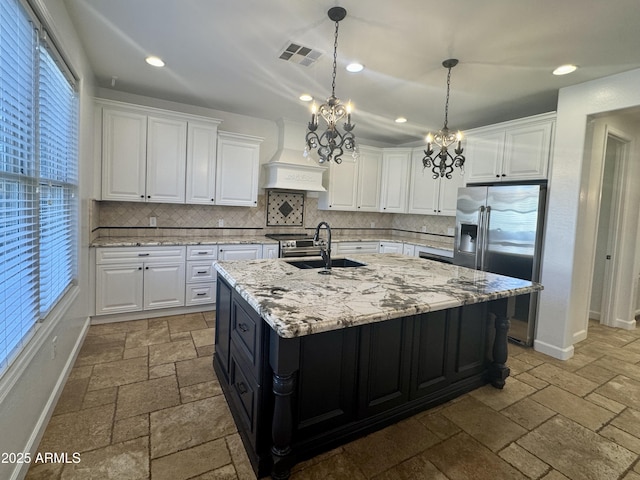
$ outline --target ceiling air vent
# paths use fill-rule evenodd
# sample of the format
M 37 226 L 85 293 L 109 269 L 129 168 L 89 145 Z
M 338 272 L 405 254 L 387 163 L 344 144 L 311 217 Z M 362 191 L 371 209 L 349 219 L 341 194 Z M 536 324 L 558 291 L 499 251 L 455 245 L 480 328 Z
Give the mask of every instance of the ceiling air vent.
M 289 43 L 278 57 L 281 59 L 305 66 L 309 66 L 315 62 L 322 54 L 321 52 L 316 50 L 293 43 Z

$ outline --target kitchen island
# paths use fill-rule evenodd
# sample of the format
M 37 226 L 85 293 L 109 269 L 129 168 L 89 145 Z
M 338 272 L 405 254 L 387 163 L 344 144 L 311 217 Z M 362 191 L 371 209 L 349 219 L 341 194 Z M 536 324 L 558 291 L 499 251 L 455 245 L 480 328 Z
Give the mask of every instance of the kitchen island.
M 515 296 L 541 290 L 541 284 L 402 255 L 374 254 L 348 256 L 348 262 L 336 258 L 330 275 L 322 275 L 307 262 L 296 264 L 289 260 L 258 260 L 246 262 L 219 262 L 216 266 L 218 273 L 214 366 L 249 456 L 257 475 L 288 479 L 289 469 L 295 463 L 453 398 L 489 382 L 501 389 L 510 371 L 506 365 L 509 318 L 513 313 Z

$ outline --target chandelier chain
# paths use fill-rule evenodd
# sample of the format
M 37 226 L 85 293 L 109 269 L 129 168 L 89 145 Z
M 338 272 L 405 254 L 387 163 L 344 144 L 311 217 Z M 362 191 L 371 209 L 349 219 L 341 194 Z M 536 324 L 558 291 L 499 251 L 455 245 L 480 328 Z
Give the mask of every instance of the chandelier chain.
M 335 22 L 334 46 L 333 64 L 332 81 L 332 96 L 335 97 L 336 72 L 337 70 L 337 57 L 338 37 L 339 21 Z
M 447 92 L 445 106 L 445 114 L 444 125 L 444 129 L 448 129 L 448 110 L 449 106 L 450 88 L 451 70 L 452 66 L 448 68 L 447 83 Z

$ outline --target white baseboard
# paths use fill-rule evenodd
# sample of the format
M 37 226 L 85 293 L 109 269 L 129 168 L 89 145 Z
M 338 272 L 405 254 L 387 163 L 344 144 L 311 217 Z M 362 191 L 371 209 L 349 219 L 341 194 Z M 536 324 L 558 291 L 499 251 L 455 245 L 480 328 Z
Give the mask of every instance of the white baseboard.
M 628 330 L 634 330 L 636 327 L 636 321 L 635 319 L 629 320 L 625 320 L 618 318 L 616 318 L 611 326 L 615 328 L 618 328 Z
M 203 312 L 206 311 L 215 311 L 215 303 L 213 304 L 197 305 L 186 307 L 182 307 L 166 308 L 154 310 L 148 310 L 137 312 L 115 314 L 103 315 L 96 315 L 91 317 L 91 324 L 94 325 L 126 321 L 138 320 L 159 317 Z
M 601 313 L 599 312 L 589 311 L 589 319 L 600 321 L 601 315 Z
M 24 451 L 30 452 L 33 459 L 35 457 L 36 451 L 52 415 L 58 400 L 63 390 L 71 370 L 72 369 L 90 326 L 90 318 L 87 317 L 82 327 L 81 333 L 77 339 L 71 352 L 66 362 L 44 407 L 32 432 Z M 19 472 L 14 472 L 18 475 L 11 478 L 17 480 L 23 478 L 26 474 L 30 465 L 28 464 L 23 464 Z
M 588 335 L 588 330 L 584 329 L 573 334 L 573 344 L 575 344 L 586 339 Z
M 561 348 L 547 343 L 539 340 L 534 340 L 534 348 L 535 350 L 555 358 L 562 360 L 567 360 L 573 357 L 574 353 L 574 349 L 573 345 L 565 348 Z

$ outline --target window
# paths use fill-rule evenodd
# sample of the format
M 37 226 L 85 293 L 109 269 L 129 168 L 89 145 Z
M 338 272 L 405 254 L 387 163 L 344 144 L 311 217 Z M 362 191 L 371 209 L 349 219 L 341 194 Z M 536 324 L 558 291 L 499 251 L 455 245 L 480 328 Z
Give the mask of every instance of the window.
M 54 46 L 47 42 L 43 31 L 17 0 L 3 0 L 0 4 L 0 307 L 0 373 L 5 370 L 33 334 L 39 320 L 43 319 L 74 281 L 76 275 L 77 189 L 77 96 L 65 70 L 60 68 Z

